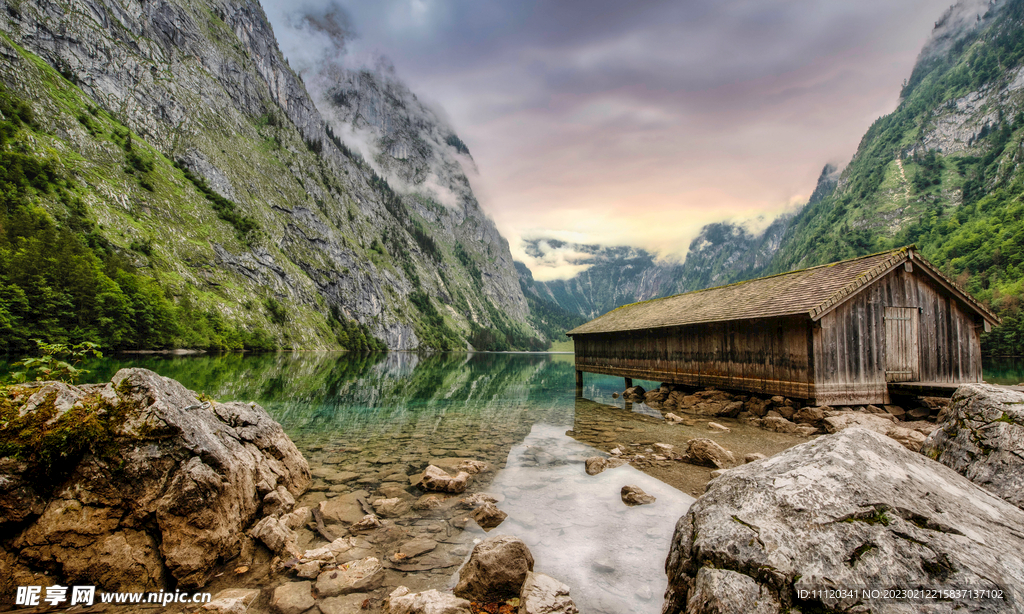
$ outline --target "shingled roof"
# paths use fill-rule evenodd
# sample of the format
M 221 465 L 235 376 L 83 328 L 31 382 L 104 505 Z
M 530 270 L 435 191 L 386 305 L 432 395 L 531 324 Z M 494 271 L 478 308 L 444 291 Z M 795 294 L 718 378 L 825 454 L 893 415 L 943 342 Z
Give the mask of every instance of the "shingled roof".
M 999 324 L 999 319 L 925 260 L 910 246 L 849 260 L 703 290 L 621 306 L 568 332 L 568 336 L 661 328 L 703 323 L 796 315 L 804 314 L 815 320 L 836 308 L 861 289 L 910 259 L 970 308 L 992 324 Z

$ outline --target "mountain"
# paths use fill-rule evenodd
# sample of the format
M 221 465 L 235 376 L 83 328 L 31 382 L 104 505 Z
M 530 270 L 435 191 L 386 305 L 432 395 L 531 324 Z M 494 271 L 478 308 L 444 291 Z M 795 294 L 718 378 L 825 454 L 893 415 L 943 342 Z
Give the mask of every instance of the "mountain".
M 284 59 L 263 9 L 253 0 L 157 0 L 127 9 L 115 1 L 6 2 L 0 22 L 0 201 L 0 352 L 24 352 L 35 338 L 71 343 L 90 341 L 112 349 L 178 347 L 348 349 L 462 349 L 472 336 L 491 338 L 493 347 L 535 347 L 539 341 L 507 244 L 478 205 L 464 170 L 473 160 L 454 130 L 426 107 L 387 69 L 297 75 Z
M 566 249 L 578 255 L 571 263 L 590 265 L 586 270 L 569 279 L 540 282 L 531 280 L 524 288 L 525 295 L 542 298 L 568 311 L 591 319 L 621 305 L 729 283 L 758 276 L 771 261 L 792 216 L 783 214 L 761 232 L 753 232 L 743 225 L 728 222 L 714 223 L 703 227 L 699 235 L 691 242 L 684 262 L 658 259 L 657 255 L 641 249 L 620 246 L 606 247 L 595 245 L 570 244 L 552 239 L 527 241 L 526 253 L 541 258 L 548 249 Z
M 1024 170 L 1021 166 L 1024 137 L 1024 1 L 986 2 L 960 2 L 943 14 L 902 90 L 900 103 L 894 112 L 873 122 L 831 193 L 805 207 L 792 221 L 767 271 L 776 272 L 830 262 L 915 242 L 925 257 L 1003 317 L 1003 325 L 983 337 L 983 348 L 987 353 L 1020 355 L 1024 348 L 1024 321 L 1020 313 L 1024 274 Z
M 660 265 L 645 252 L 643 258 L 604 259 L 570 281 L 535 283 L 537 292 L 590 317 L 624 303 L 842 260 L 913 243 L 949 276 L 1002 317 L 1003 325 L 982 336 L 983 351 L 993 355 L 1024 355 L 1024 199 L 1024 0 L 964 1 L 952 5 L 939 19 L 902 90 L 899 104 L 892 113 L 876 120 L 867 130 L 849 164 L 841 170 L 826 165 L 808 203 L 793 216 L 780 218 L 761 235 L 753 235 L 729 223 L 708 225 L 692 243 L 683 264 Z M 604 249 L 607 254 L 623 253 L 622 248 Z M 658 279 L 657 287 L 639 282 Z

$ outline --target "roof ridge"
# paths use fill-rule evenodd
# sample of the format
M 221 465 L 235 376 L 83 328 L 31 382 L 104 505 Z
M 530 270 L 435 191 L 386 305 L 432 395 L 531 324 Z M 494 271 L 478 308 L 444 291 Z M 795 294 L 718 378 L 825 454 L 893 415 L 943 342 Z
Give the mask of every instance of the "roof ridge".
M 874 267 L 860 274 L 851 282 L 835 292 L 809 311 L 809 316 L 813 318 L 846 299 L 858 290 L 888 272 L 893 267 L 904 261 L 909 259 L 909 254 L 917 250 L 914 244 L 878 253 L 872 256 L 879 256 L 890 252 L 891 256 Z
M 621 305 L 603 315 L 609 314 L 624 308 L 644 303 L 652 303 L 681 296 L 701 293 L 745 284 L 753 282 L 791 275 L 822 268 L 831 267 L 860 260 L 879 256 L 883 254 L 899 252 L 916 248 L 912 243 L 911 245 L 883 251 L 844 260 L 793 270 L 717 286 L 683 292 L 663 297 L 658 297 Z

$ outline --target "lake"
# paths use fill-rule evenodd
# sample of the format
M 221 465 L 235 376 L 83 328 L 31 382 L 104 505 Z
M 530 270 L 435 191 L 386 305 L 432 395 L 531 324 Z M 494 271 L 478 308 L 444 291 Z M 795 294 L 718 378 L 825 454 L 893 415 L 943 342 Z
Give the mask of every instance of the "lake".
M 405 489 L 427 462 L 442 465 L 466 458 L 484 461 L 497 469 L 468 491 L 492 494 L 508 518 L 488 535 L 471 521 L 460 531 L 425 512 L 395 519 L 411 532 L 422 529 L 440 544 L 429 556 L 389 571 L 388 584 L 404 584 L 416 590 L 453 586 L 455 573 L 476 540 L 495 534 L 513 534 L 529 544 L 538 570 L 568 584 L 583 614 L 659 613 L 666 581 L 663 567 L 675 523 L 693 501 L 693 497 L 628 465 L 589 477 L 582 461 L 616 445 L 645 446 L 663 436 L 660 412 L 610 396 L 623 388 L 622 378 L 586 374 L 585 401 L 576 399 L 573 354 L 542 353 L 410 354 L 285 353 L 261 355 L 125 356 L 89 361 L 87 381 L 107 381 L 120 367 L 146 367 L 220 401 L 255 401 L 264 407 L 283 427 L 310 463 L 314 486 L 298 503 L 312 506 L 328 498 L 365 492 L 370 502 L 383 492 Z M 726 447 L 742 454 L 745 443 L 770 454 L 796 443 L 795 438 L 735 424 L 733 433 L 717 436 Z M 1024 382 L 1024 367 L 1018 360 L 986 364 L 986 380 L 996 383 Z M 627 507 L 621 501 L 620 488 L 635 484 L 658 499 L 653 505 Z M 680 427 L 675 444 L 705 433 Z M 636 381 L 647 388 L 657 383 Z
M 573 358 L 571 354 L 488 353 L 420 355 L 405 353 L 375 355 L 294 353 L 287 354 L 180 357 L 152 355 L 108 358 L 87 363 L 89 381 L 107 381 L 120 367 L 146 367 L 220 401 L 255 401 L 264 407 L 283 427 L 309 461 L 315 479 L 312 491 L 298 503 L 306 505 L 361 489 L 371 493 L 421 469 L 425 461 L 441 464 L 453 458 L 475 458 L 498 468 L 489 483 L 475 483 L 470 490 L 494 495 L 508 518 L 487 535 L 471 521 L 460 535 L 447 535 L 432 555 L 441 567 L 413 569 L 394 581 L 417 589 L 452 585 L 455 572 L 474 540 L 497 534 L 512 534 L 526 541 L 536 561 L 535 569 L 567 584 L 583 613 L 659 613 L 666 584 L 664 565 L 675 523 L 686 511 L 694 498 L 628 465 L 593 476 L 585 474 L 583 460 L 602 452 L 570 435 L 576 430 L 598 433 L 628 427 L 632 419 L 652 421 L 651 415 L 622 410 L 618 419 L 593 413 L 593 417 L 577 417 Z M 621 405 L 611 394 L 623 390 L 622 378 L 587 375 L 584 397 Z M 637 485 L 658 499 L 653 505 L 629 507 L 622 503 L 619 490 L 626 484 Z M 425 511 L 422 520 L 403 518 L 397 522 L 411 525 L 435 523 Z M 362 477 L 340 484 L 333 476 L 355 473 Z M 457 556 L 455 566 L 445 566 L 445 555 Z

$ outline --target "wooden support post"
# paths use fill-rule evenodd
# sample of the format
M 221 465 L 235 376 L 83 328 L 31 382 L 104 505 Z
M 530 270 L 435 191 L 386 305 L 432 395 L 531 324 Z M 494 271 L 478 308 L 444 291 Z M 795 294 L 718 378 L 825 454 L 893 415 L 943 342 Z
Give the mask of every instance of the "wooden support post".
M 628 377 L 625 378 L 625 386 L 627 389 L 633 387 L 633 385 L 632 378 Z
M 576 370 L 576 396 L 581 398 L 583 389 L 583 371 L 579 370 Z

